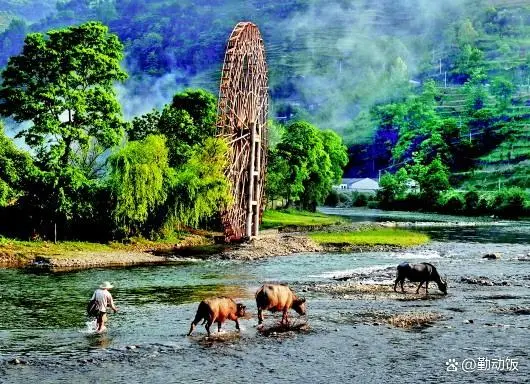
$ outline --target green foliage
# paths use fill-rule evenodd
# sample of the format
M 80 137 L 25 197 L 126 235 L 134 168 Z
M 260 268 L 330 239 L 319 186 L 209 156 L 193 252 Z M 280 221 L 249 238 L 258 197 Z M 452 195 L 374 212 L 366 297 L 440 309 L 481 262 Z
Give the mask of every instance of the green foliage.
M 269 150 L 269 159 L 267 173 L 266 195 L 271 202 L 280 199 L 286 199 L 289 205 L 297 203 L 304 209 L 315 210 L 318 204 L 322 204 L 330 191 L 333 183 L 338 183 L 342 175 L 342 169 L 348 162 L 347 149 L 339 136 L 330 130 L 320 131 L 315 127 L 307 122 L 299 121 L 288 126 L 284 132 L 280 143 L 273 149 Z
M 269 119 L 267 123 L 267 132 L 268 136 L 267 139 L 268 149 L 274 150 L 281 141 L 283 135 L 285 131 L 285 126 L 275 121 L 276 120 Z
M 339 233 L 331 232 L 313 232 L 309 234 L 309 237 L 316 242 L 322 244 L 335 245 L 342 245 L 347 244 L 351 246 L 376 245 L 390 245 L 406 247 L 420 245 L 428 242 L 429 238 L 427 235 L 400 229 L 376 228 L 371 228 L 353 232 L 343 232 Z
M 437 203 L 440 208 L 443 212 L 455 213 L 459 213 L 463 212 L 466 205 L 466 199 L 462 193 L 452 190 L 442 193 L 440 196 Z
M 11 116 L 17 122 L 32 121 L 32 125 L 19 133 L 30 147 L 34 148 L 41 160 L 49 167 L 56 165 L 63 167 L 67 166 L 72 155 L 73 147 L 84 147 L 88 145 L 90 138 L 94 138 L 103 146 L 110 147 L 118 143 L 124 126 L 113 86 L 115 82 L 126 79 L 126 74 L 120 67 L 123 47 L 116 36 L 109 33 L 107 27 L 95 22 L 91 22 L 79 26 L 58 30 L 50 31 L 45 35 L 38 33 L 29 34 L 26 38 L 22 53 L 10 59 L 7 67 L 2 74 L 3 82 L 0 88 L 0 113 L 4 116 Z
M 212 137 L 215 133 L 216 127 L 217 105 L 216 97 L 207 91 L 200 89 L 188 89 L 180 93 L 174 95 L 172 103 L 172 107 L 178 110 L 184 110 L 190 115 L 193 120 L 196 130 L 195 135 L 199 138 Z M 194 139 L 190 136 L 190 140 Z
M 289 193 L 288 185 L 286 182 L 286 176 L 289 171 L 289 166 L 287 160 L 280 155 L 277 150 L 269 149 L 268 153 L 268 157 L 266 177 L 265 194 L 268 201 L 273 202 L 277 200 L 285 198 Z
M 18 149 L 10 139 L 5 134 L 2 125 L 0 121 L 0 207 L 13 203 L 15 199 L 24 193 L 24 188 L 29 174 L 32 170 L 33 164 L 29 154 Z
M 449 170 L 441 161 L 440 157 L 436 157 L 431 163 L 426 165 L 416 161 L 413 165 L 409 167 L 409 173 L 412 179 L 416 180 L 419 184 L 420 188 L 420 193 L 424 200 L 428 203 L 436 201 L 440 192 L 450 189 L 449 176 Z
M 529 200 L 528 194 L 522 188 L 506 188 L 498 191 L 494 194 L 491 202 L 490 209 L 495 213 L 501 216 L 514 217 L 524 216 L 525 210 Z M 526 211 L 526 215 L 530 212 Z
M 134 119 L 128 129 L 128 135 L 130 140 L 137 140 L 145 138 L 148 134 L 163 134 L 167 139 L 167 144 L 169 151 L 169 163 L 171 167 L 180 167 L 190 158 L 193 146 L 204 142 L 206 138 L 214 136 L 216 128 L 215 122 L 217 110 L 215 97 L 207 91 L 199 89 L 189 89 L 174 95 L 172 105 L 166 104 L 161 113 L 155 110 Z
M 169 196 L 168 200 L 169 214 L 169 222 L 181 226 L 196 226 L 202 221 L 225 209 L 232 203 L 232 197 L 230 191 L 230 185 L 225 173 L 228 163 L 228 155 L 229 147 L 227 141 L 216 138 L 207 138 L 204 143 L 195 145 L 192 149 L 190 158 L 182 167 L 172 172 L 168 182 Z
M 324 151 L 328 154 L 331 164 L 331 170 L 333 174 L 333 182 L 337 184 L 339 183 L 342 177 L 344 167 L 347 165 L 348 161 L 347 149 L 343 142 L 342 138 L 333 131 L 331 130 L 325 130 L 320 132 L 322 142 L 324 147 Z
M 146 114 L 140 116 L 134 117 L 131 124 L 127 128 L 127 132 L 129 140 L 141 140 L 145 138 L 149 135 L 155 135 L 160 133 L 159 125 L 161 114 L 158 110 L 154 109 Z
M 170 166 L 177 167 L 182 165 L 188 160 L 191 155 L 191 151 L 194 145 L 202 143 L 204 139 L 201 134 L 199 127 L 194 124 L 194 120 L 186 110 L 176 109 L 169 105 L 166 105 L 161 114 L 158 126 L 158 131 L 166 136 L 169 150 Z
M 151 135 L 140 141 L 132 141 L 109 157 L 108 162 L 110 166 L 110 183 L 116 202 L 116 206 L 113 214 L 116 221 L 125 234 L 130 235 L 139 232 L 150 215 L 154 213 L 156 208 L 166 201 L 167 195 L 164 185 L 165 177 L 169 170 L 168 161 L 168 151 L 163 136 Z
M 281 143 L 277 146 L 278 155 L 287 167 L 287 171 L 284 175 L 284 182 L 286 186 L 285 197 L 289 202 L 299 202 L 304 209 L 314 210 L 317 204 L 322 203 L 331 188 L 333 181 L 333 174 L 331 161 L 329 155 L 325 152 L 319 129 L 308 123 L 300 121 L 288 126 Z
M 474 190 L 469 190 L 471 191 L 467 191 L 464 195 L 465 207 L 465 211 L 469 213 L 476 212 L 480 211 L 479 210 L 479 199 L 480 197 L 478 193 Z
M 288 226 L 297 226 L 301 227 L 316 226 L 324 226 L 341 223 L 343 220 L 333 215 L 327 215 L 320 213 L 289 209 L 284 210 L 266 210 L 263 215 L 262 229 L 276 228 Z
M 387 173 L 383 174 L 379 182 L 379 186 L 380 188 L 377 192 L 377 199 L 381 202 L 383 206 L 387 206 L 391 205 L 394 201 L 398 199 L 402 199 L 407 191 L 407 186 L 408 176 L 407 172 L 405 168 L 400 168 L 395 174 Z
M 479 48 L 475 47 L 470 44 L 466 43 L 461 47 L 458 55 L 455 60 L 454 68 L 452 72 L 459 75 L 469 76 L 483 65 L 484 54 Z
M 482 70 L 477 70 L 472 72 L 470 78 L 464 85 L 464 89 L 466 96 L 466 105 L 468 114 L 472 114 L 471 115 L 485 107 L 487 102 L 488 94 L 485 88 L 484 82 L 486 81 L 486 77 Z
M 509 80 L 505 78 L 501 77 L 497 77 L 493 79 L 491 86 L 491 91 L 492 95 L 496 96 L 498 100 L 501 109 L 505 109 L 509 105 L 511 96 L 512 96 L 516 89 L 513 83 Z

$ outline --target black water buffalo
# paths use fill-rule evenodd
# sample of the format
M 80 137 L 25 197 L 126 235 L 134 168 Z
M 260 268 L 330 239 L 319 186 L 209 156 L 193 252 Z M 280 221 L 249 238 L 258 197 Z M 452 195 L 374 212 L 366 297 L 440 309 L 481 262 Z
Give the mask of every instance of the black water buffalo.
M 417 294 L 423 283 L 425 283 L 426 295 L 428 292 L 428 285 L 431 280 L 437 283 L 439 289 L 445 294 L 447 294 L 447 281 L 442 280 L 436 269 L 432 264 L 424 262 L 417 264 L 411 264 L 404 262 L 397 266 L 397 274 L 394 286 L 394 291 L 396 291 L 397 284 L 400 283 L 402 292 L 405 292 L 403 286 L 404 280 L 407 279 L 413 282 L 420 282 L 420 283 L 416 291 Z

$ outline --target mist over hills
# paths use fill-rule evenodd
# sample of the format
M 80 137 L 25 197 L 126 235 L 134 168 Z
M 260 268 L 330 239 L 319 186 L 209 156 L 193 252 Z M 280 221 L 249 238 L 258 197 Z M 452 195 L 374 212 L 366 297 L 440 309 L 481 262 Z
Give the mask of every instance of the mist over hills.
M 5 65 L 8 57 L 20 50 L 24 33 L 31 30 L 41 31 L 94 19 L 107 23 L 126 45 L 126 68 L 132 76 L 121 91 L 127 116 L 137 115 L 168 101 L 177 88 L 200 86 L 216 92 L 226 41 L 233 26 L 240 20 L 250 20 L 258 24 L 264 36 L 270 73 L 271 94 L 277 117 L 289 117 L 295 113 L 308 113 L 316 124 L 343 131 L 359 111 L 378 100 L 394 96 L 393 81 L 401 76 L 419 80 L 433 49 L 440 51 L 445 49 L 445 35 L 450 24 L 467 13 L 466 0 L 451 0 L 438 3 L 427 0 L 386 0 L 375 2 L 367 0 L 346 1 L 294 0 L 262 2 L 257 0 L 201 1 L 77 0 L 60 2 L 56 10 L 43 19 L 39 17 L 49 13 L 50 2 L 44 11 L 41 2 L 28 0 L 10 1 L 3 0 L 0 4 L 22 19 L 33 23 L 29 26 L 7 29 L 0 37 L 4 47 L 0 60 L 0 66 Z
M 441 2 L 429 0 L 342 0 L 336 1 L 312 0 L 276 0 L 264 2 L 259 0 L 229 0 L 221 2 L 210 0 L 185 1 L 169 0 L 77 0 L 43 3 L 35 0 L 0 0 L 0 16 L 9 14 L 0 35 L 0 67 L 5 66 L 9 57 L 19 52 L 26 33 L 76 24 L 89 20 L 98 20 L 110 26 L 125 45 L 126 57 L 124 64 L 131 77 L 118 88 L 126 117 L 131 118 L 167 103 L 175 92 L 187 87 L 202 87 L 216 94 L 226 41 L 233 27 L 238 21 L 247 20 L 257 23 L 264 37 L 270 74 L 271 115 L 281 121 L 297 118 L 305 118 L 322 128 L 331 128 L 340 133 L 348 144 L 371 143 L 376 127 L 367 114 L 374 105 L 395 100 L 431 79 L 443 88 L 459 88 L 468 78 L 461 75 L 462 46 L 469 45 L 481 50 L 487 74 L 506 76 L 516 85 L 518 98 L 516 107 L 523 112 L 528 104 L 524 86 L 530 84 L 530 4 L 521 0 L 448 0 Z M 457 92 L 446 91 L 440 102 L 444 114 L 459 117 L 462 105 Z M 525 140 L 527 125 L 523 125 L 516 136 L 510 136 L 509 142 Z M 501 149 L 510 145 L 500 143 Z

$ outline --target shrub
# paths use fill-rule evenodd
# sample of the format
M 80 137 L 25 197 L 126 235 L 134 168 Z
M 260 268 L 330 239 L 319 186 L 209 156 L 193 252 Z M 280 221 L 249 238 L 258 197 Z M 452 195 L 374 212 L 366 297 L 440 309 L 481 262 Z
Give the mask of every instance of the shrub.
M 335 207 L 339 204 L 340 200 L 339 193 L 337 190 L 333 189 L 332 189 L 326 198 L 324 203 L 326 206 Z
M 355 207 L 363 207 L 367 205 L 368 201 L 368 199 L 366 195 L 358 192 L 354 192 L 351 196 L 352 198 L 351 205 Z
M 456 191 L 452 190 L 446 192 L 441 195 L 437 202 L 441 211 L 451 213 L 458 213 L 462 211 L 466 205 L 466 201 L 463 195 Z
M 471 213 L 478 213 L 479 209 L 478 210 L 479 202 L 479 195 L 476 191 L 472 190 L 467 192 L 466 192 L 464 196 L 465 204 L 465 208 L 466 212 Z
M 501 216 L 514 217 L 518 217 L 524 215 L 525 207 L 527 203 L 528 197 L 527 193 L 521 188 L 513 187 L 515 188 L 508 188 L 499 190 L 493 197 L 491 205 L 491 209 L 497 214 Z

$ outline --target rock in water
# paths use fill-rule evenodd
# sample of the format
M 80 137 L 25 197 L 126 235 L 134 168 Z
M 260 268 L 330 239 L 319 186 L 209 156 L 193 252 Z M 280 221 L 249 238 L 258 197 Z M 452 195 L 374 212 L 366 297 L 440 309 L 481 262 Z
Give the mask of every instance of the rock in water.
M 484 259 L 493 260 L 500 259 L 501 255 L 502 254 L 496 253 L 489 253 L 491 254 L 487 254 L 482 257 Z

